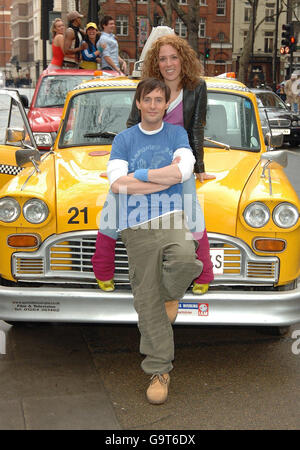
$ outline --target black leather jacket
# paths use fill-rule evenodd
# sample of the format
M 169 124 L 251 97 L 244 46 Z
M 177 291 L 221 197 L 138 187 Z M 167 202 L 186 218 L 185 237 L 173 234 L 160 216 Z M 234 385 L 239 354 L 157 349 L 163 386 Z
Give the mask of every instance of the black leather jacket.
M 184 127 L 188 133 L 189 141 L 195 157 L 196 161 L 194 168 L 195 173 L 200 173 L 205 171 L 203 157 L 204 128 L 206 121 L 207 99 L 207 90 L 205 80 L 200 80 L 195 89 L 191 90 L 184 88 L 183 91 L 183 107 Z M 128 128 L 140 122 L 140 115 L 134 99 L 130 115 L 127 121 L 127 126 Z

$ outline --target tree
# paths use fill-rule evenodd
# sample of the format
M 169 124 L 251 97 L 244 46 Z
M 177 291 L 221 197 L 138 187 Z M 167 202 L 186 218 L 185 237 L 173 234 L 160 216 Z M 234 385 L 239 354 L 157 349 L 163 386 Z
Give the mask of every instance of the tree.
M 237 77 L 239 81 L 245 83 L 247 77 L 246 76 L 250 60 L 250 57 L 254 50 L 255 35 L 258 29 L 265 21 L 265 16 L 257 23 L 257 10 L 260 0 L 247 0 L 251 7 L 251 17 L 247 36 L 244 47 L 241 54 L 239 62 L 239 69 Z M 276 18 L 276 24 L 274 44 L 273 59 L 273 82 L 275 82 L 275 72 L 276 58 L 278 54 L 277 43 L 277 36 L 280 36 L 280 32 L 277 28 L 278 26 L 278 18 L 280 14 L 285 13 L 289 10 L 290 12 L 289 16 L 289 20 L 299 20 L 296 14 L 296 10 L 300 5 L 300 0 L 279 0 L 277 3 L 278 8 L 273 16 Z
M 199 13 L 199 0 L 189 0 L 188 8 L 186 11 L 181 8 L 178 3 L 178 0 L 166 0 L 165 5 L 159 0 L 152 0 L 160 7 L 164 17 L 164 24 L 168 26 L 172 27 L 172 14 L 174 10 L 177 15 L 183 22 L 187 28 L 188 36 L 188 41 L 197 54 L 199 54 L 198 43 L 198 36 L 200 16 Z
M 259 0 L 247 0 L 251 7 L 251 17 L 248 31 L 244 46 L 239 60 L 239 69 L 237 77 L 239 81 L 244 83 L 246 82 L 248 67 L 250 59 L 250 55 L 253 53 L 254 47 L 255 33 L 256 31 L 255 26 L 257 13 L 257 9 L 259 4 Z

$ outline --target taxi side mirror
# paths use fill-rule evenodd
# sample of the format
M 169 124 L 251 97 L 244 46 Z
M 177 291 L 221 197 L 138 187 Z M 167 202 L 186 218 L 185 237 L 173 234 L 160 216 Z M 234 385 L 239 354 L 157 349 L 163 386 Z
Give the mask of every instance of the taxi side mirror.
M 272 167 L 272 163 L 276 163 L 282 167 L 286 167 L 288 164 L 288 155 L 286 151 L 280 151 L 276 150 L 278 151 L 267 152 L 263 153 L 260 158 L 262 162 L 265 162 L 263 166 L 263 168 L 261 176 L 263 178 L 265 178 L 265 173 L 266 169 L 270 168 L 271 169 Z
M 21 150 L 17 150 L 15 154 L 16 162 L 18 166 L 22 166 L 29 162 L 30 162 L 34 165 L 35 169 L 40 161 L 40 153 L 38 150 L 32 149 L 19 149 Z
M 272 134 L 268 132 L 265 137 L 265 144 L 269 146 L 270 147 L 274 147 L 278 148 L 282 146 L 283 144 L 283 135 L 282 133 L 276 134 Z
M 7 128 L 6 131 L 6 135 L 5 142 L 8 143 L 12 144 L 24 141 L 25 137 L 25 130 L 20 128 Z
M 273 162 L 275 162 L 284 168 L 285 167 L 288 165 L 288 157 L 287 152 L 283 150 L 280 151 L 276 150 L 278 151 L 266 152 L 261 155 L 261 159 L 262 161 L 266 161 L 267 166 L 268 165 Z

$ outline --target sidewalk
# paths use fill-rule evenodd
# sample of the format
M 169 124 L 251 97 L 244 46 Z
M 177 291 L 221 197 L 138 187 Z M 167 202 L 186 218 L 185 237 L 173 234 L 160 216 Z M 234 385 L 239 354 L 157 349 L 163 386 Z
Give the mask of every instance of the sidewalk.
M 80 325 L 72 324 L 36 324 L 32 326 L 20 323 L 9 330 L 7 338 L 6 355 L 0 354 L 0 430 L 39 430 L 43 429 L 52 430 L 73 430 L 77 429 L 88 430 L 120 430 L 121 428 L 117 420 L 108 394 L 105 390 L 99 373 L 94 366 L 88 347 L 80 330 Z

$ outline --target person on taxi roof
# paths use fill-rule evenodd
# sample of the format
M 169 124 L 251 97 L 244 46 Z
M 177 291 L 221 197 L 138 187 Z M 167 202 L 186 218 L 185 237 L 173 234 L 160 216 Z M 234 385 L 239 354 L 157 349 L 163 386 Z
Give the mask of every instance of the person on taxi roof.
M 81 28 L 81 18 L 85 17 L 76 11 L 71 11 L 67 16 L 68 23 L 68 27 L 65 34 L 64 45 L 64 55 L 63 68 L 71 68 L 75 69 L 79 68 L 79 64 L 81 57 L 81 51 L 87 48 L 87 44 L 83 42 L 84 38 L 84 33 Z
M 97 70 L 97 63 L 101 63 L 101 57 L 103 52 L 106 47 L 105 43 L 97 47 L 97 42 L 100 36 L 100 33 L 96 24 L 92 22 L 89 22 L 86 27 L 86 33 L 84 41 L 87 45 L 87 48 L 81 51 L 82 60 L 80 64 L 80 68 L 91 70 Z

